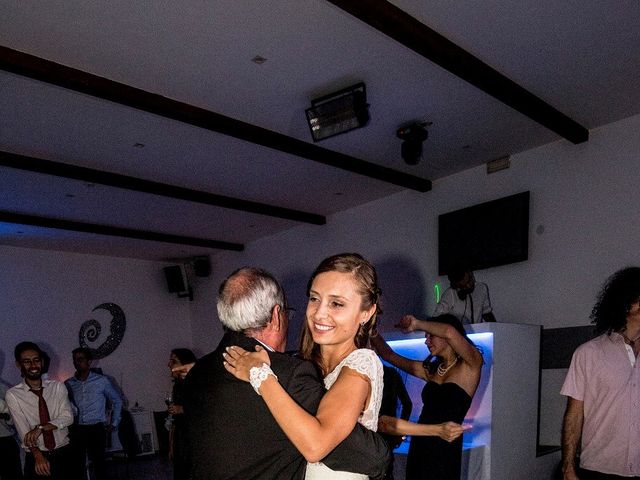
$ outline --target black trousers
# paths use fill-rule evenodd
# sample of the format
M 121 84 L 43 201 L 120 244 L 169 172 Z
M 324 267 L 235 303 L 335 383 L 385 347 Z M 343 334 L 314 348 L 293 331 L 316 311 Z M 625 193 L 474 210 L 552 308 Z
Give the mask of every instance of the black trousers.
M 35 460 L 32 452 L 27 452 L 25 457 L 24 478 L 26 480 L 77 480 L 76 474 L 77 468 L 74 464 L 74 457 L 71 445 L 67 445 L 50 452 L 44 451 L 43 454 L 48 459 L 50 466 L 51 476 L 40 476 L 35 473 Z
M 91 462 L 91 467 L 94 473 L 96 480 L 105 480 L 105 459 L 106 437 L 106 430 L 104 424 L 99 423 L 91 425 L 73 425 L 70 429 L 70 435 L 71 443 L 79 470 L 77 474 L 80 479 L 86 480 L 87 476 L 86 461 L 87 457 Z
M 610 474 L 607 474 L 589 470 L 581 469 L 580 468 L 579 475 L 580 480 L 627 480 L 640 479 L 640 477 L 628 477 Z
M 0 437 L 0 480 L 22 480 L 22 468 L 19 447 L 13 436 L 7 436 L 5 437 Z

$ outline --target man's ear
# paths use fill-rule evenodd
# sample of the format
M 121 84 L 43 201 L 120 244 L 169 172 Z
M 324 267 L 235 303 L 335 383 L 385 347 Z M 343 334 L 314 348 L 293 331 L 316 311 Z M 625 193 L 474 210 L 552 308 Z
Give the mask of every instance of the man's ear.
M 270 324 L 272 330 L 276 331 L 280 331 L 282 327 L 281 310 L 282 312 L 280 305 L 276 304 L 273 308 L 272 310 Z

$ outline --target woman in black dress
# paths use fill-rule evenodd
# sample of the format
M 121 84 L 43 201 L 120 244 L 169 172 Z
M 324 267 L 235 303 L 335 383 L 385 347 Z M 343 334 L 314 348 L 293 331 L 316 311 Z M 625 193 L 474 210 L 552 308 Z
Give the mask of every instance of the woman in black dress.
M 422 392 L 423 408 L 417 424 L 392 417 L 380 417 L 379 431 L 397 435 L 412 435 L 407 461 L 407 480 L 429 479 L 446 480 L 459 480 L 461 467 L 463 421 L 479 383 L 483 360 L 481 354 L 468 338 L 459 320 L 451 315 L 443 315 L 423 322 L 408 314 L 396 325 L 406 333 L 418 330 L 425 332 L 426 343 L 431 353 L 424 362 L 412 360 L 395 353 L 380 336 L 371 340 L 376 352 L 385 360 L 399 368 L 427 382 Z
M 172 418 L 171 428 L 169 434 L 169 457 L 173 463 L 174 480 L 189 480 L 191 477 L 190 473 L 191 467 L 190 456 L 188 447 L 186 427 L 184 421 L 183 398 L 183 385 L 184 381 L 178 372 L 173 372 L 174 368 L 189 364 L 193 364 L 196 360 L 194 353 L 190 350 L 185 348 L 172 349 L 168 365 L 169 369 L 172 370 L 172 376 L 174 380 L 172 392 L 172 399 L 168 406 L 168 412 Z

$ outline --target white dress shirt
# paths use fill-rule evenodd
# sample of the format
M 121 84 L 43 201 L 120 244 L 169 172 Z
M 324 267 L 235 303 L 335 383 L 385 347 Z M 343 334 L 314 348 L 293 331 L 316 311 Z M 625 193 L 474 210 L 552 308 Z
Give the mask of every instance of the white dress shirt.
M 46 401 L 51 423 L 57 427 L 53 432 L 56 445 L 56 449 L 69 444 L 68 428 L 73 422 L 74 418 L 67 390 L 63 383 L 53 380 L 42 380 L 43 397 Z M 11 413 L 14 424 L 18 432 L 22 447 L 28 452 L 29 448 L 24 444 L 24 438 L 27 433 L 40 424 L 39 409 L 38 404 L 39 400 L 37 395 L 30 391 L 30 387 L 23 381 L 6 392 L 6 402 Z M 39 450 L 46 451 L 42 434 L 38 439 Z
M 451 314 L 455 316 L 464 324 L 479 323 L 483 322 L 483 315 L 492 312 L 492 309 L 487 285 L 478 281 L 475 285 L 474 291 L 463 300 L 459 298 L 456 290 L 452 288 L 448 288 L 443 294 L 433 313 L 433 317 L 444 314 Z

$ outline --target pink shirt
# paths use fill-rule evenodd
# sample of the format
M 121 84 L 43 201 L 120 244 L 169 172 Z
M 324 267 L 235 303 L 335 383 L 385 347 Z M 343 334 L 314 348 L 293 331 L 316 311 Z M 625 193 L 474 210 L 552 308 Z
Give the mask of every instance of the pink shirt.
M 623 337 L 616 332 L 610 335 L 604 334 L 582 345 L 574 352 L 570 367 L 561 391 L 562 395 L 569 396 L 584 403 L 584 420 L 581 440 L 582 444 L 580 466 L 585 469 L 623 476 L 640 476 L 640 362 L 636 362 L 633 353 L 629 354 L 631 347 L 625 344 Z

